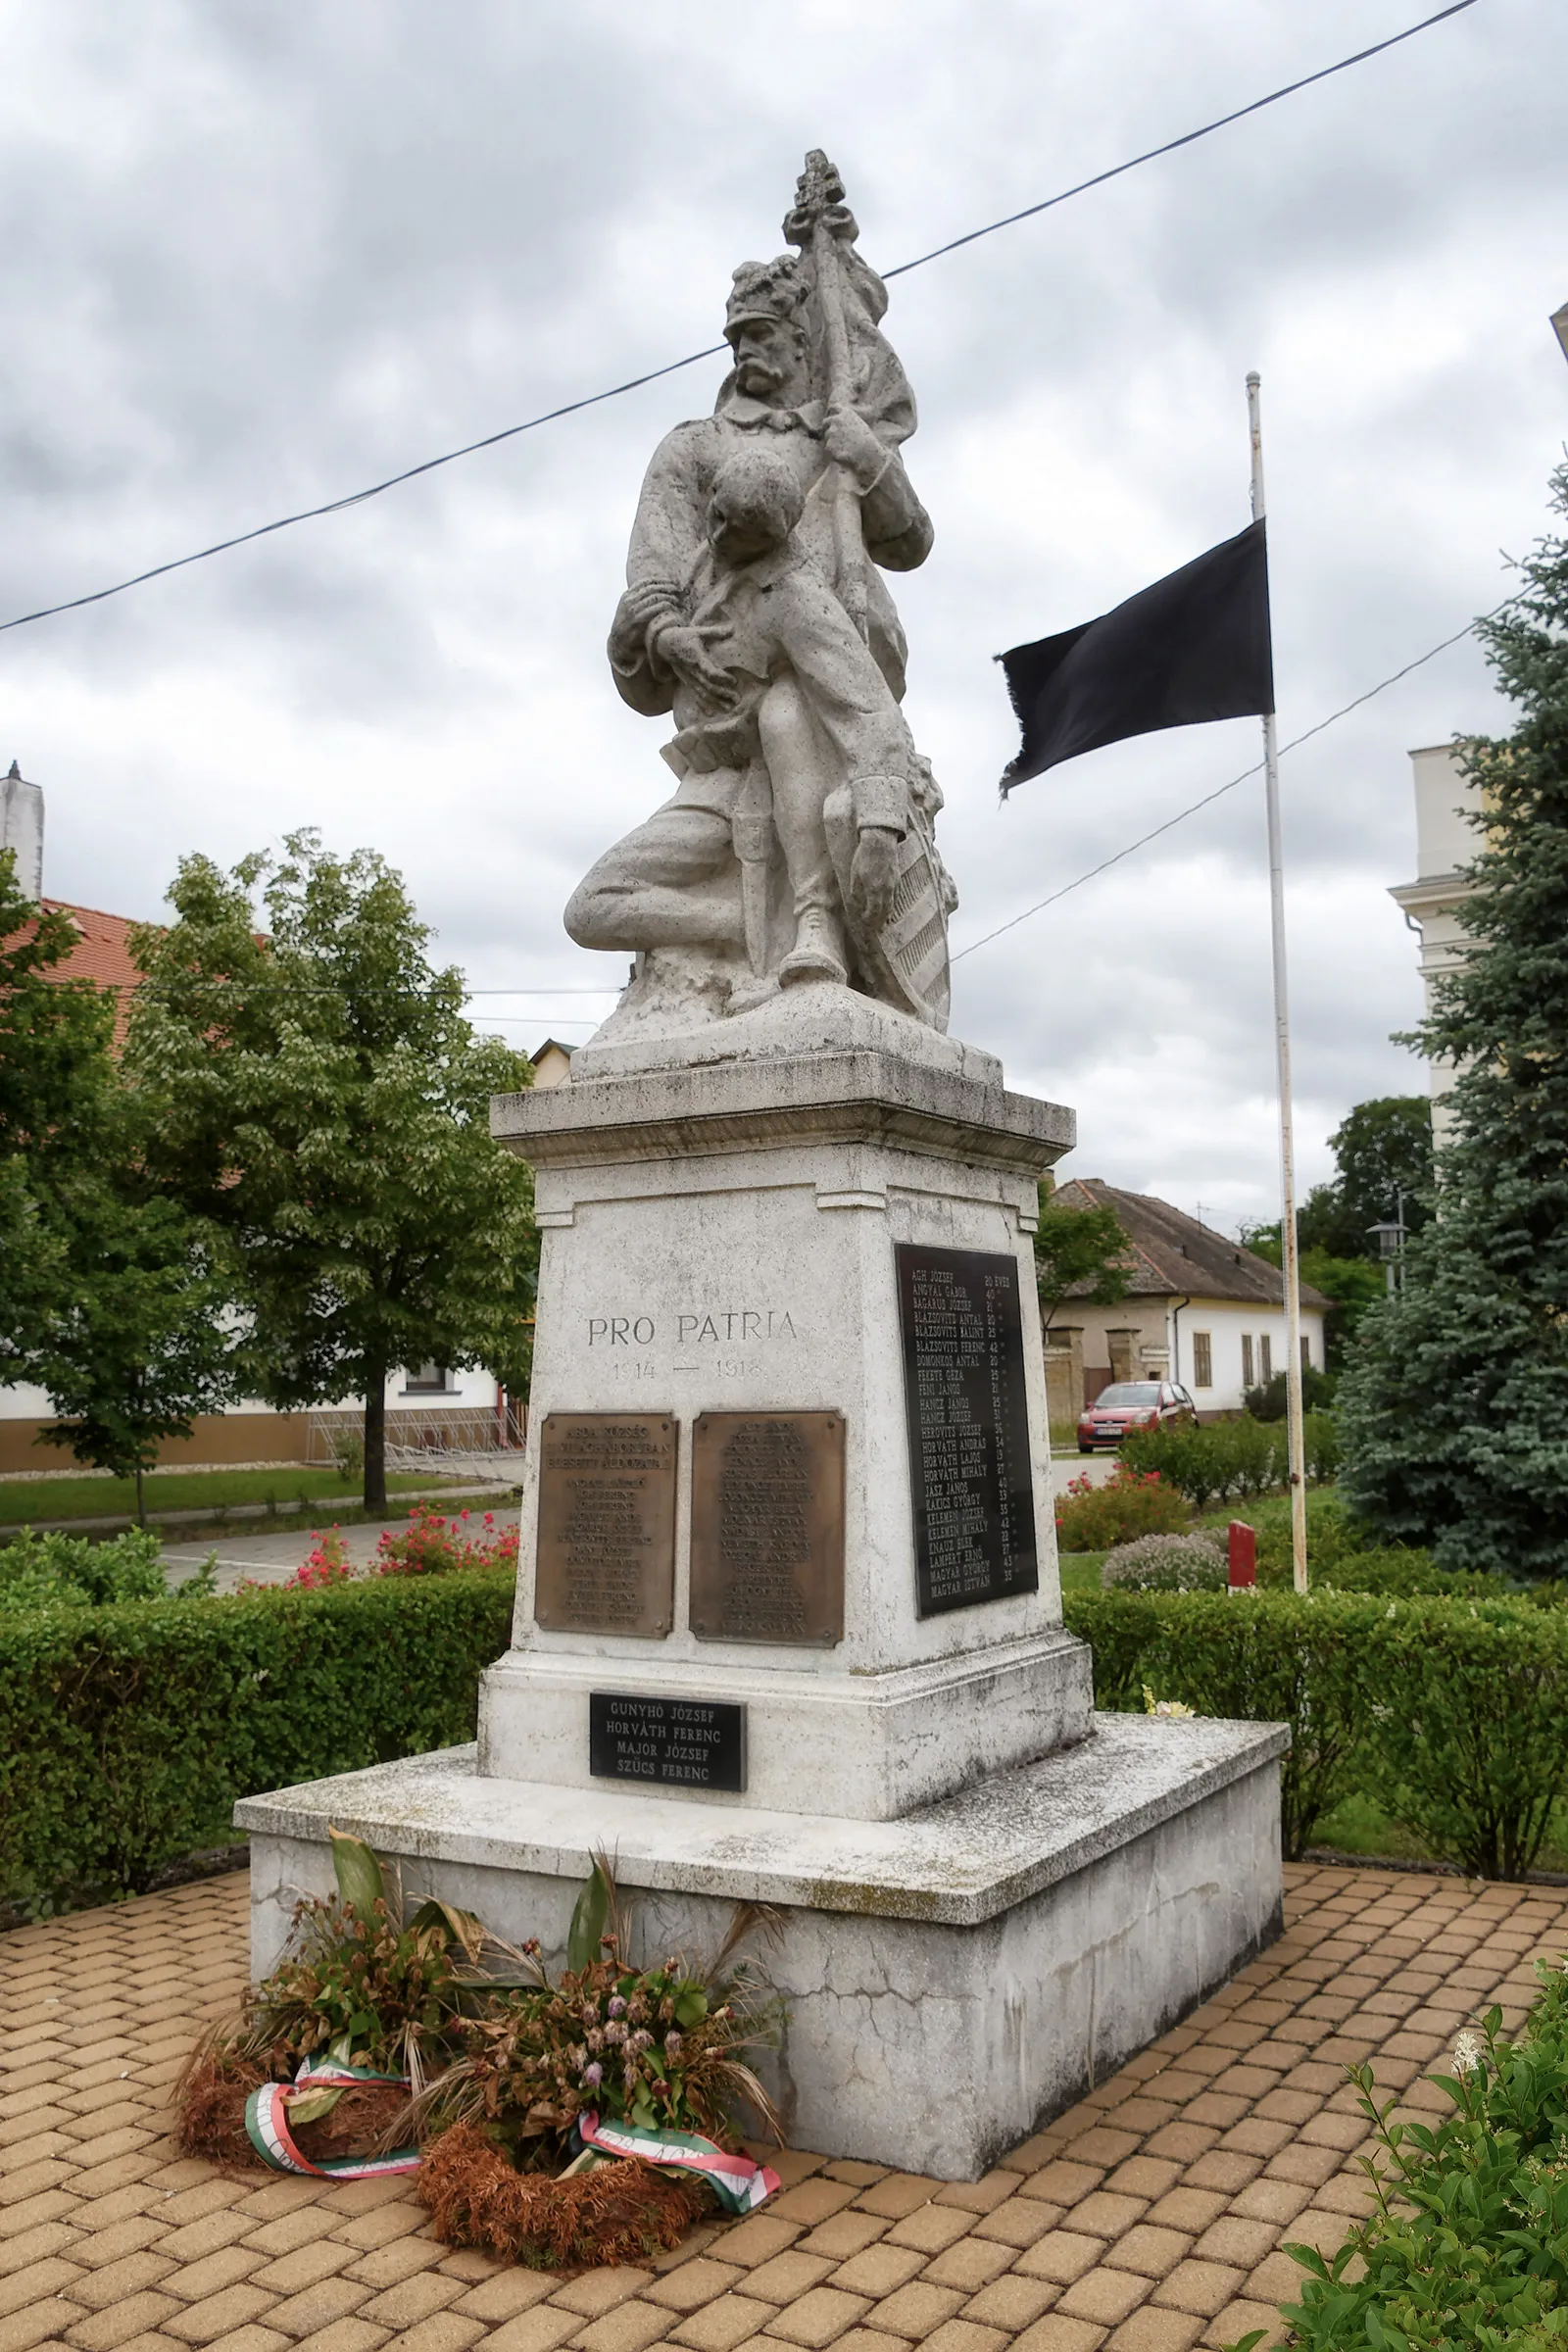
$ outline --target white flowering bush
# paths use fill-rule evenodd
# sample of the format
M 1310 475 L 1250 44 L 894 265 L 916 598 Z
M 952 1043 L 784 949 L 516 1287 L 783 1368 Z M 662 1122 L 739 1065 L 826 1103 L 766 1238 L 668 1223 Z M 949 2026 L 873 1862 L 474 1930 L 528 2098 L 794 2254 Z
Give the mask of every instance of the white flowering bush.
M 1224 1590 L 1227 1582 L 1227 1551 L 1215 1538 L 1199 1532 L 1180 1534 L 1152 1534 L 1118 1545 L 1110 1551 L 1102 1567 L 1102 1586 L 1104 1591 L 1190 1592 Z

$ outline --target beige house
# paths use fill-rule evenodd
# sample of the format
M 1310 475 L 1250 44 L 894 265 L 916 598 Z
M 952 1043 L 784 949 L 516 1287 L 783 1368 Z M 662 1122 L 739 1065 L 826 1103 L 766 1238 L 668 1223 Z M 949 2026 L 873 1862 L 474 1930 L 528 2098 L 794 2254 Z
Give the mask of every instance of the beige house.
M 1246 1389 L 1265 1383 L 1286 1364 L 1287 1335 L 1282 1273 L 1266 1260 L 1161 1200 L 1086 1179 L 1060 1185 L 1053 1198 L 1061 1206 L 1111 1208 L 1129 1237 L 1127 1296 L 1103 1308 L 1070 1294 L 1050 1310 L 1044 1335 L 1052 1421 L 1072 1421 L 1111 1381 L 1165 1378 L 1189 1390 L 1200 1416 L 1240 1411 Z M 1324 1316 L 1333 1302 L 1304 1283 L 1301 1290 L 1303 1362 L 1324 1369 Z
M 1470 819 L 1480 807 L 1478 788 L 1461 773 L 1453 744 L 1414 750 L 1410 753 L 1416 814 L 1418 879 L 1389 892 L 1420 938 L 1420 965 L 1430 1015 L 1434 982 L 1464 956 L 1470 939 L 1458 922 L 1458 909 L 1475 887 L 1459 870 L 1474 859 L 1483 845 Z M 1431 1063 L 1428 1067 L 1435 1141 L 1443 1143 L 1446 1121 L 1444 1100 L 1454 1079 L 1452 1064 Z

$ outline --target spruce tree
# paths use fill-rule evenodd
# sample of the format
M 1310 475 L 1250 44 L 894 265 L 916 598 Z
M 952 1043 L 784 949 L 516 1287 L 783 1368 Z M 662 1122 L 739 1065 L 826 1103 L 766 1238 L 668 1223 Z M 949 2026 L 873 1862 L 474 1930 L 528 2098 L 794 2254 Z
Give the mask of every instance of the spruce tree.
M 1406 1251 L 1403 1289 L 1367 1318 L 1341 1390 L 1347 1499 L 1386 1538 L 1430 1545 L 1443 1565 L 1534 1577 L 1568 1574 L 1568 536 L 1546 535 L 1520 567 L 1525 585 L 1504 613 L 1478 625 L 1501 689 L 1522 714 L 1506 740 L 1470 740 L 1461 747 L 1462 769 L 1480 789 L 1479 853 L 1468 870 L 1477 885 L 1458 915 L 1474 944 L 1437 990 L 1432 1016 L 1412 1042 L 1460 1071 L 1447 1101 L 1453 1127 L 1437 1162 L 1436 1215 Z M 1568 519 L 1568 465 L 1552 477 L 1552 506 Z

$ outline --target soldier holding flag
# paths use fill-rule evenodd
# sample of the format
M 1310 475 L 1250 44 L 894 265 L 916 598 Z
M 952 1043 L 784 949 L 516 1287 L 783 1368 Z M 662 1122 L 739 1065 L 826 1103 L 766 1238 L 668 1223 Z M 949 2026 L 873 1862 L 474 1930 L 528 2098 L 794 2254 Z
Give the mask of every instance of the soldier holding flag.
M 803 252 L 737 270 L 724 330 L 735 357 L 711 417 L 675 427 L 656 452 L 644 484 L 609 653 L 621 697 L 646 715 L 673 712 L 677 733 L 663 755 L 680 781 L 673 798 L 599 861 L 567 906 L 565 926 L 580 945 L 639 952 L 630 1008 L 656 1015 L 669 950 L 688 952 L 675 995 L 686 1013 L 705 992 L 709 1013 L 743 1011 L 801 982 L 853 983 L 941 1026 L 947 1009 L 946 917 L 953 897 L 931 840 L 940 796 L 901 715 L 906 646 L 880 570 L 914 568 L 930 550 L 932 531 L 898 453 L 916 420 L 908 383 L 878 327 L 886 290 L 853 248 L 857 227 L 826 159 L 811 158 L 784 232 Z

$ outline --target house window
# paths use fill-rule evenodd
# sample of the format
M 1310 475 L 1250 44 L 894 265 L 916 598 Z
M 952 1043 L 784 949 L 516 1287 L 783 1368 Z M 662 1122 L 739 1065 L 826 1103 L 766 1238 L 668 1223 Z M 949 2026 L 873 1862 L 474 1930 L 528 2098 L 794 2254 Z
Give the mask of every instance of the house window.
M 1301 1363 L 1303 1373 L 1311 1369 L 1311 1359 L 1309 1335 L 1302 1333 L 1299 1343 Z
M 404 1394 L 448 1394 L 451 1386 L 450 1376 L 446 1368 L 433 1363 L 428 1363 L 416 1368 L 409 1368 L 406 1377 Z
M 1253 1342 L 1251 1334 L 1242 1334 L 1241 1339 L 1242 1370 L 1242 1380 L 1244 1388 L 1250 1388 L 1255 1385 L 1253 1350 Z
M 1260 1336 L 1258 1343 L 1261 1384 L 1266 1386 L 1273 1377 L 1271 1339 L 1269 1335 L 1265 1334 Z
M 1211 1334 L 1196 1331 L 1192 1334 L 1193 1355 L 1193 1377 L 1195 1387 L 1208 1388 L 1212 1386 L 1212 1366 Z

